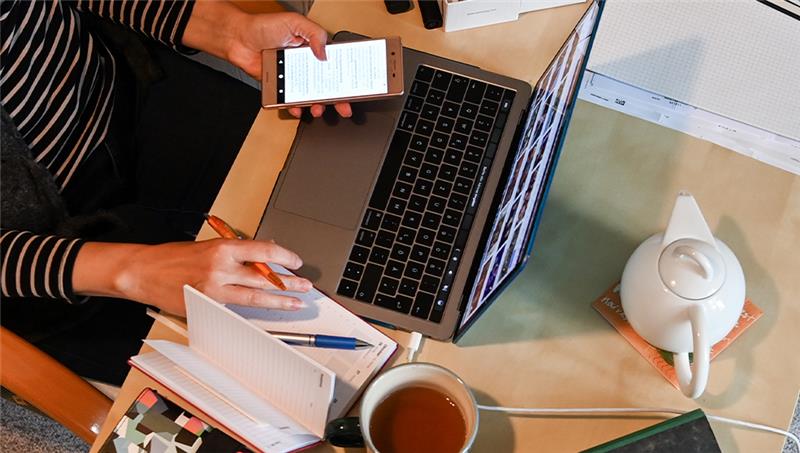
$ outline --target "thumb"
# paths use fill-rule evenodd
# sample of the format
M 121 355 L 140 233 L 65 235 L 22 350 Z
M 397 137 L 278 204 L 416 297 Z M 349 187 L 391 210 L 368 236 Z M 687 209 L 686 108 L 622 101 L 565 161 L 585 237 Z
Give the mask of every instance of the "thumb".
M 325 50 L 325 45 L 327 42 L 327 33 L 322 27 L 301 15 L 296 15 L 293 26 L 293 31 L 295 35 L 301 37 L 307 41 L 315 57 L 321 61 L 326 61 L 327 58 Z

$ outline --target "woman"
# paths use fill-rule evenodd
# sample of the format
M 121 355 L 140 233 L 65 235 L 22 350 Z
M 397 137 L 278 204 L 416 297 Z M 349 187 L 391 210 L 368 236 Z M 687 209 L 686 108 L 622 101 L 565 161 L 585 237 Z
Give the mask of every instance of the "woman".
M 298 256 L 272 242 L 218 240 L 189 242 L 202 224 L 201 213 L 208 210 L 259 108 L 257 91 L 184 58 L 173 51 L 188 53 L 196 49 L 227 60 L 257 78 L 261 72 L 261 49 L 309 44 L 317 58 L 325 59 L 326 32 L 318 25 L 295 13 L 247 14 L 229 2 L 147 0 L 62 2 L 56 1 L 3 1 L 0 7 L 0 95 L 3 111 L 2 218 L 2 322 L 84 376 L 118 383 L 125 377 L 127 356 L 135 353 L 149 326 L 143 303 L 172 313 L 184 314 L 181 286 L 188 283 L 221 302 L 290 310 L 300 308 L 300 299 L 264 291 L 273 287 L 245 262 L 274 262 L 296 270 L 302 263 Z M 291 291 L 307 291 L 311 283 L 299 277 L 281 276 Z M 109 23 L 120 25 L 162 45 L 141 41 Z M 345 104 L 335 106 L 341 115 L 350 116 L 350 106 Z M 314 116 L 322 115 L 322 105 L 310 108 Z

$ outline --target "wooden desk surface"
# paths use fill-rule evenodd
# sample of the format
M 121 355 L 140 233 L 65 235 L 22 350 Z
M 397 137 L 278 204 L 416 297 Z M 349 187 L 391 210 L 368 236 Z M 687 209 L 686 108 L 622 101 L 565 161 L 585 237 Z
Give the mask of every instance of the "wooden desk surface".
M 563 407 L 655 406 L 688 409 L 699 407 L 711 413 L 786 428 L 800 387 L 800 363 L 797 359 L 800 317 L 800 178 L 718 146 L 584 102 L 578 102 L 528 267 L 458 345 L 425 339 L 418 359 L 447 366 L 467 381 L 481 403 L 514 406 Z M 765 311 L 763 317 L 712 363 L 707 392 L 694 402 L 672 387 L 588 305 L 619 277 L 626 259 L 641 240 L 665 227 L 676 193 L 685 188 L 695 195 L 713 232 L 737 253 L 746 275 L 748 296 Z M 406 45 L 535 82 L 587 6 L 578 5 L 525 14 L 518 22 L 453 33 L 422 29 L 418 10 L 395 16 L 386 15 L 382 2 L 317 0 L 309 16 L 330 31 L 347 30 L 372 36 L 400 35 Z M 254 233 L 292 140 L 297 122 L 278 118 L 274 111 L 261 111 L 212 210 L 247 232 Z M 503 414 L 483 413 L 474 451 L 576 451 L 655 423 L 658 417 L 509 417 Z M 779 451 L 784 440 L 779 436 L 711 423 L 724 452 Z M 98 439 L 103 439 L 146 382 L 138 373 L 131 373 Z M 402 346 L 406 333 L 388 331 Z M 164 326 L 155 326 L 150 337 L 165 335 Z M 200 238 L 214 236 L 203 229 Z

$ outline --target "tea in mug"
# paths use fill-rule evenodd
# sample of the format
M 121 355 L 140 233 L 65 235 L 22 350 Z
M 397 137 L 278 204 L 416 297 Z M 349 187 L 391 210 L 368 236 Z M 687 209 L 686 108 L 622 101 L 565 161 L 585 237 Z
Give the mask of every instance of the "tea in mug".
M 382 453 L 395 453 L 433 451 L 441 453 L 458 452 L 463 448 L 467 438 L 467 426 L 464 416 L 456 403 L 452 398 L 438 390 L 420 386 L 413 386 L 397 390 L 380 403 L 373 412 L 369 428 L 374 446 Z

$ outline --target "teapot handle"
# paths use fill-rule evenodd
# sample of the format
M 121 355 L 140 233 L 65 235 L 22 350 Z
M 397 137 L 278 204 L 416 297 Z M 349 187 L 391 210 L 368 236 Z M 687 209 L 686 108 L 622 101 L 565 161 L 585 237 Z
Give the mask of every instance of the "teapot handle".
M 690 368 L 688 352 L 674 353 L 673 359 L 678 380 L 681 391 L 687 396 L 694 399 L 698 398 L 704 392 L 708 378 L 710 357 L 710 349 L 706 335 L 707 324 L 705 306 L 701 303 L 695 303 L 688 308 L 689 316 L 691 322 L 693 341 L 693 360 Z

